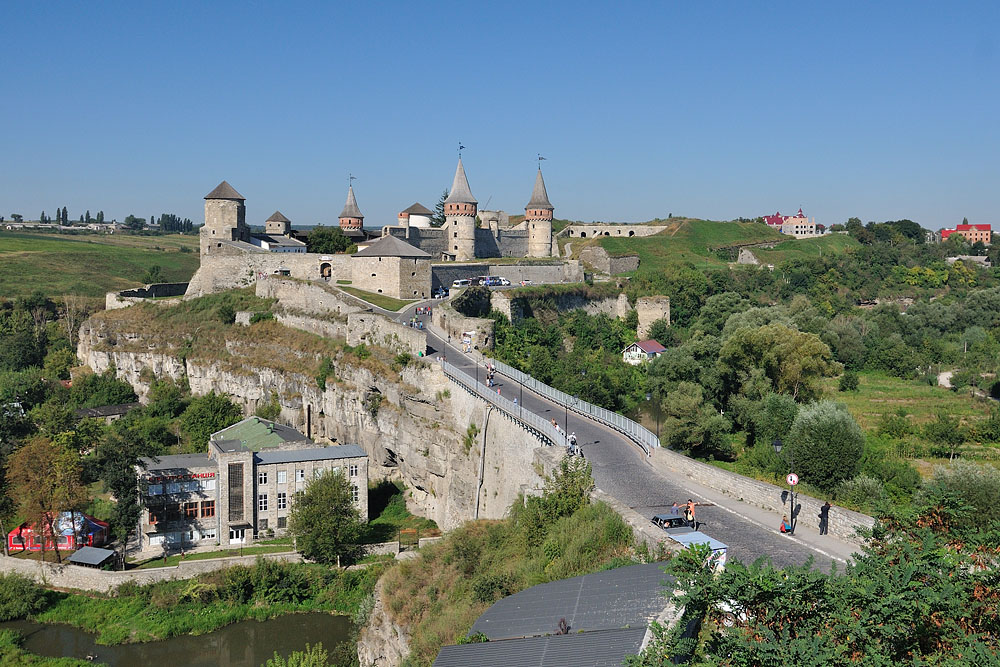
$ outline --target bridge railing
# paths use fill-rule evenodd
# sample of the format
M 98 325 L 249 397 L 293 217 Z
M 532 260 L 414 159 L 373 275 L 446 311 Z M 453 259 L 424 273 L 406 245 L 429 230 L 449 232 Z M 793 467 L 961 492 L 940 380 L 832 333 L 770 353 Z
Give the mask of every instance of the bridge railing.
M 498 394 L 484 385 L 476 382 L 467 374 L 448 362 L 442 360 L 441 366 L 448 377 L 482 399 L 492 404 L 529 428 L 553 445 L 566 446 L 566 435 L 554 427 L 550 421 L 527 410 L 513 401 Z
M 589 403 L 545 384 L 527 374 L 500 361 L 491 360 L 498 371 L 523 385 L 523 386 L 569 410 L 604 424 L 623 434 L 638 444 L 648 455 L 653 448 L 661 446 L 655 434 L 636 422 L 617 413 Z

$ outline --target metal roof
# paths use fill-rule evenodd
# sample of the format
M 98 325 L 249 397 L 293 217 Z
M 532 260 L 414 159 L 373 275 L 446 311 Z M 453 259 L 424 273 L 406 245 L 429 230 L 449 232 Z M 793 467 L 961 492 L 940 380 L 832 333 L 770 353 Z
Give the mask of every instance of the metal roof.
M 459 159 L 452 187 L 449 196 L 446 198 L 445 203 L 466 203 L 475 204 L 477 201 L 472 194 L 461 158 Z
M 293 247 L 303 247 L 307 244 L 295 238 L 264 234 L 253 234 L 254 238 L 268 243 L 271 245 Z
M 393 236 L 389 235 L 381 238 L 365 248 L 353 254 L 352 257 L 395 257 L 418 258 L 431 258 L 430 254 Z
M 364 216 L 361 213 L 358 207 L 355 195 L 353 191 L 353 187 L 349 185 L 349 190 L 346 201 L 345 206 L 339 216 L 341 218 L 356 218 L 363 219 Z
M 671 534 L 672 539 L 686 546 L 690 546 L 696 544 L 707 544 L 712 550 L 727 549 L 727 545 L 699 531 L 691 531 L 685 533 Z
M 366 454 L 362 448 L 356 445 L 337 445 L 333 446 L 311 449 L 284 450 L 272 451 L 264 451 L 256 453 L 254 457 L 256 462 L 260 464 L 273 464 L 351 458 L 366 457 Z
M 307 437 L 294 429 L 256 416 L 251 416 L 236 423 L 211 435 L 210 440 L 215 441 L 225 441 L 238 440 L 247 449 L 255 451 L 262 448 L 276 448 L 283 442 L 302 441 L 308 441 Z
M 246 199 L 232 187 L 228 182 L 224 180 L 214 189 L 203 198 L 206 199 L 221 199 L 244 200 Z
M 554 210 L 553 206 L 550 202 L 548 198 L 546 189 L 540 168 L 539 167 L 531 198 L 525 209 L 533 209 Z
M 662 611 L 666 603 L 665 590 L 662 584 L 667 578 L 662 569 L 662 563 L 653 563 L 619 568 L 535 586 L 499 601 L 482 614 L 472 627 L 470 634 L 481 632 L 492 640 L 550 634 L 556 632 L 560 618 L 566 618 L 571 633 L 629 627 L 646 627 L 649 621 Z
M 147 470 L 151 472 L 156 471 L 179 469 L 201 468 L 208 467 L 217 468 L 217 462 L 206 454 L 188 454 L 166 455 L 155 457 L 145 457 L 141 459 Z
M 635 628 L 556 635 L 442 647 L 433 667 L 543 667 L 562 666 L 585 667 L 620 667 L 626 656 L 638 654 L 646 631 L 646 626 Z
M 115 551 L 111 550 L 87 546 L 85 546 L 74 552 L 68 559 L 68 561 L 75 564 L 99 566 L 115 555 Z

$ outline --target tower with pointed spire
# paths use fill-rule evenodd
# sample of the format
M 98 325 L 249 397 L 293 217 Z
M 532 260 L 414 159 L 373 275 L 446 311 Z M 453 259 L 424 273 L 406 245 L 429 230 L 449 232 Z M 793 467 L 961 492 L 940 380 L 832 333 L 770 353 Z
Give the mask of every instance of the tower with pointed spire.
M 554 208 L 548 198 L 543 176 L 539 166 L 530 201 L 525 207 L 525 219 L 528 231 L 528 257 L 549 257 L 552 253 L 552 225 Z
M 245 199 L 225 179 L 205 197 L 205 223 L 200 232 L 201 255 L 206 255 L 221 247 L 222 241 L 249 241 L 249 230 L 245 223 Z
M 460 261 L 475 259 L 475 245 L 476 219 L 478 203 L 472 194 L 461 158 L 460 156 L 451 190 L 444 203 L 445 223 L 444 227 L 447 237 L 447 253 L 453 256 L 455 260 Z
M 360 211 L 353 190 L 353 186 L 349 184 L 349 189 L 345 205 L 339 217 L 339 222 L 340 228 L 344 231 L 362 231 L 364 217 Z

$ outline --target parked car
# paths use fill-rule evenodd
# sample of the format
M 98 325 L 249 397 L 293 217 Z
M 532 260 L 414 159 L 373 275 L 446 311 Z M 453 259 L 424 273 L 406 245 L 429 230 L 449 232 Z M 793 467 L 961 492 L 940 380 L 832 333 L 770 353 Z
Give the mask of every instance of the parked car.
M 520 285 L 523 286 L 529 286 L 533 284 L 531 279 L 524 279 L 520 281 Z
M 452 288 L 461 288 L 470 286 L 472 283 L 472 281 L 468 279 L 457 279 L 459 280 L 454 280 L 452 284 Z
M 659 514 L 652 517 L 652 522 L 665 531 L 670 539 L 686 548 L 691 545 L 698 544 L 708 545 L 711 551 L 706 560 L 705 566 L 718 572 L 725 568 L 728 549 L 727 545 L 705 534 L 690 527 L 683 517 L 666 514 Z
M 450 293 L 448 289 L 442 287 L 435 291 L 432 298 L 439 299 L 448 297 Z
M 512 284 L 511 283 L 508 279 L 501 277 L 499 279 L 499 284 L 502 286 L 509 286 Z
M 690 527 L 686 520 L 681 516 L 665 514 L 659 514 L 652 517 L 652 523 L 665 531 L 669 534 L 675 534 L 679 532 L 693 532 L 694 529 Z

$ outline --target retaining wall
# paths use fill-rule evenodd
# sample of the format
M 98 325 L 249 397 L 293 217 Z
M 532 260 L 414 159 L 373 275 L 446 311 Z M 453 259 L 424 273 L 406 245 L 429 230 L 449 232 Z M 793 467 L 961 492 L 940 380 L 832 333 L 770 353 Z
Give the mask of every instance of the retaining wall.
M 106 309 L 110 310 L 127 307 L 147 299 L 179 296 L 183 296 L 189 283 L 162 283 L 160 284 L 148 284 L 143 287 L 115 292 L 106 292 Z M 176 302 L 170 302 L 172 306 Z
M 638 255 L 611 256 L 600 245 L 592 245 L 583 249 L 580 254 L 580 259 L 596 271 L 612 275 L 620 274 L 634 271 L 639 268 L 640 261 Z
M 450 336 L 454 344 L 460 345 L 462 338 L 462 333 L 468 331 L 475 331 L 476 335 L 473 342 L 480 349 L 492 349 L 493 341 L 493 320 L 482 318 L 473 318 L 464 316 L 455 311 L 450 305 L 443 303 L 433 308 L 432 323 L 445 332 L 446 336 Z
M 546 263 L 531 262 L 504 264 L 470 263 L 449 263 L 432 265 L 432 290 L 441 287 L 449 288 L 456 279 L 471 279 L 483 275 L 491 275 L 505 278 L 515 285 L 526 279 L 537 284 L 584 282 L 584 271 L 578 260 L 554 260 Z

